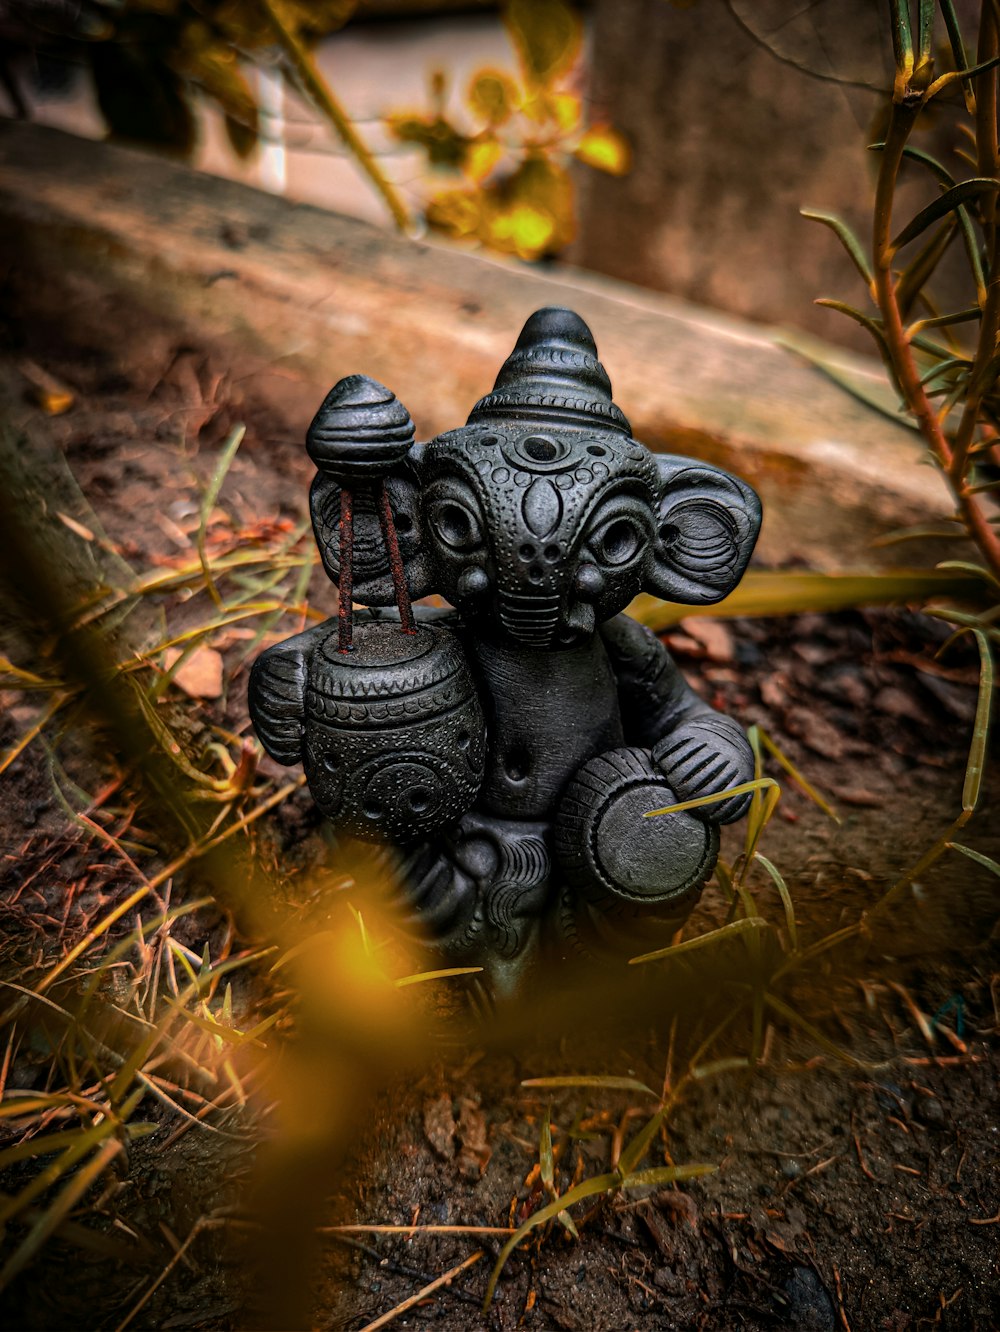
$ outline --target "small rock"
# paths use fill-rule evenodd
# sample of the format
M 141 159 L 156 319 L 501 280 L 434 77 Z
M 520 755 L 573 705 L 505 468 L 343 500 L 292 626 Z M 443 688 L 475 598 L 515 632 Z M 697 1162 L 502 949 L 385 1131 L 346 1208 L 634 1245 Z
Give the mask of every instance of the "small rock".
M 947 1117 L 943 1105 L 937 1097 L 931 1096 L 920 1096 L 916 1101 L 913 1108 L 915 1116 L 919 1121 L 929 1127 L 941 1127 L 945 1125 Z
M 659 1290 L 669 1295 L 679 1296 L 685 1293 L 686 1286 L 685 1279 L 669 1267 L 665 1266 L 656 1270 L 653 1276 L 653 1285 Z
M 833 1332 L 836 1327 L 836 1316 L 833 1302 L 824 1284 L 811 1268 L 803 1266 L 795 1266 L 784 1283 L 780 1302 L 784 1307 L 784 1325 L 800 1332 Z

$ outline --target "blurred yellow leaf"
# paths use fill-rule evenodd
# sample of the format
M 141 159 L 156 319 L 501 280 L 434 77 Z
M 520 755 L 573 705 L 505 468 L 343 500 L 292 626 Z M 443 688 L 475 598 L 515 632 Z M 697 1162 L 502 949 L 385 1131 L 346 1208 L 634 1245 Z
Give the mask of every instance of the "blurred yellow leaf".
M 582 114 L 582 99 L 574 93 L 564 92 L 548 93 L 545 100 L 549 114 L 563 133 L 570 133 L 575 131 L 580 122 Z
M 424 118 L 413 115 L 402 114 L 388 117 L 387 124 L 390 131 L 399 141 L 417 144 L 425 150 L 432 166 L 461 170 L 465 162 L 470 140 L 441 116 Z
M 576 13 L 562 0 L 508 0 L 503 18 L 519 55 L 527 83 L 536 85 L 549 83 L 572 66 L 578 54 L 581 37 L 581 25 Z
M 485 227 L 480 230 L 481 239 L 496 248 L 517 254 L 521 259 L 533 259 L 560 249 L 572 239 L 574 232 L 573 186 L 567 171 L 541 153 L 534 153 L 524 161 L 512 175 L 484 189 Z
M 464 172 L 471 180 L 478 183 L 484 180 L 494 169 L 502 159 L 504 154 L 503 144 L 491 136 L 484 136 L 469 146 L 465 159 Z
M 547 211 L 531 203 L 517 203 L 507 211 L 494 215 L 489 225 L 488 239 L 499 248 L 513 250 L 520 258 L 528 259 L 536 258 L 550 248 L 556 233 L 556 221 Z
M 587 165 L 614 175 L 624 175 L 630 168 L 631 158 L 629 147 L 622 135 L 609 126 L 593 126 L 582 135 L 574 151 L 574 157 Z
M 468 105 L 474 113 L 489 124 L 495 126 L 507 121 L 518 103 L 517 87 L 511 78 L 500 70 L 484 69 L 477 73 L 470 85 L 467 96 Z
M 478 193 L 460 188 L 437 192 L 428 203 L 426 213 L 428 223 L 431 227 L 456 237 L 474 236 L 479 230 L 482 211 Z

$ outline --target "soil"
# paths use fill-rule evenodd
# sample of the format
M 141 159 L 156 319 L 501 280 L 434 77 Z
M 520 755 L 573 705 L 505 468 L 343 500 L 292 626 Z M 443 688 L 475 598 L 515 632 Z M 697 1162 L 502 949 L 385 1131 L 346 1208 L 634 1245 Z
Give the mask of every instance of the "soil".
M 780 988 L 787 1011 L 767 1010 L 755 1067 L 751 1005 L 707 1048 L 642 1165 L 709 1163 L 716 1171 L 672 1187 L 661 1182 L 590 1199 L 573 1210 L 578 1239 L 556 1222 L 535 1232 L 506 1263 L 488 1314 L 480 1312 L 486 1281 L 506 1234 L 331 1231 L 333 1225 L 515 1227 L 550 1199 L 539 1165 L 541 1124 L 551 1123 L 554 1191 L 604 1171 L 687 1070 L 698 1046 L 734 1004 L 735 955 L 721 947 L 708 961 L 659 969 L 585 993 L 558 994 L 507 1024 L 471 1023 L 455 1008 L 425 1013 L 429 1033 L 407 1055 L 335 1050 L 319 1058 L 352 1113 L 314 1177 L 281 1151 L 281 1114 L 263 1106 L 194 1128 L 150 1097 L 141 1112 L 157 1130 L 136 1141 L 75 1208 L 71 1219 L 107 1240 L 129 1239 L 127 1259 L 88 1249 L 64 1229 L 0 1295 L 0 1316 L 8 1328 L 116 1328 L 163 1276 L 128 1327 L 174 1329 L 291 1326 L 261 1313 L 260 1266 L 308 1281 L 312 1254 L 262 1253 L 247 1221 L 262 1174 L 289 1167 L 270 1235 L 300 1214 L 323 1225 L 309 1326 L 361 1330 L 478 1252 L 480 1258 L 396 1317 L 392 1326 L 452 1329 L 846 1329 L 986 1329 L 1000 1326 L 995 1266 L 1000 1236 L 996 880 L 984 866 L 953 853 L 916 878 L 893 917 L 865 942 L 819 955 Z M 976 648 L 961 640 L 938 658 L 949 628 L 920 612 L 896 608 L 775 620 L 685 621 L 667 640 L 697 689 L 745 724 L 757 722 L 841 814 L 838 826 L 790 781 L 760 847 L 788 884 L 803 945 L 857 920 L 948 826 L 959 809 L 978 675 Z M 130 382 L 95 357 L 25 328 L 4 372 L 29 357 L 73 394 L 69 412 L 33 422 L 61 449 L 113 547 L 137 570 L 190 556 L 200 500 L 240 406 L 231 386 L 196 349 L 181 349 Z M 7 769 L 0 832 L 7 867 L 0 961 L 6 980 L 26 980 L 136 886 L 135 875 L 68 821 L 52 773 L 92 793 L 114 774 L 72 728 L 52 751 L 36 741 Z M 226 479 L 209 532 L 215 541 L 303 521 L 311 466 L 281 422 L 255 419 Z M 307 796 L 299 790 L 260 821 L 254 849 L 279 864 L 296 901 L 333 853 Z M 197 734 L 213 723 L 244 736 L 247 637 L 220 635 L 225 690 L 210 702 L 174 688 L 171 704 Z M 973 850 L 1000 859 L 996 767 L 988 771 L 979 815 L 959 836 Z M 7 1089 L 46 1086 L 52 1048 L 39 1039 L 19 1045 L 3 1071 Z M 209 905 L 185 918 L 178 937 L 198 956 L 231 926 L 227 913 Z M 573 1074 L 637 1079 L 655 1093 L 601 1087 L 529 1088 L 523 1080 Z M 749 885 L 776 928 L 774 947 L 789 947 L 788 928 L 772 880 L 758 867 Z M 8 692 L 0 719 L 0 745 L 10 745 L 38 715 L 36 705 Z M 684 938 L 724 923 L 726 900 L 711 883 Z M 269 988 L 262 972 L 238 983 L 236 1002 L 252 1010 Z M 9 1169 L 3 1193 L 17 1192 L 35 1167 L 23 1162 Z M 185 625 L 186 602 L 163 597 L 171 628 Z M 317 575 L 309 595 L 327 613 L 336 599 Z M 742 829 L 726 830 L 722 856 L 731 863 L 741 846 Z M 278 1024 L 293 1069 L 302 1034 Z M 2 1258 L 25 1236 L 21 1223 L 9 1227 Z M 179 894 L 202 891 L 196 877 L 176 882 Z M 288 779 L 264 759 L 262 777 Z

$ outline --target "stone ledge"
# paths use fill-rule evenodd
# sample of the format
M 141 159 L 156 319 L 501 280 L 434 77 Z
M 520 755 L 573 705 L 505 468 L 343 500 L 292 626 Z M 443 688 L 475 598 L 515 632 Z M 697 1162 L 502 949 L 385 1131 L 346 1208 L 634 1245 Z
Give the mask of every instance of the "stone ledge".
M 736 470 L 759 489 L 767 515 L 759 552 L 769 561 L 800 557 L 824 568 L 914 563 L 914 545 L 871 551 L 868 543 L 890 529 L 952 512 L 943 481 L 921 461 L 920 437 L 860 403 L 778 342 L 779 333 L 579 270 L 529 268 L 387 233 L 365 223 L 288 201 L 139 152 L 21 123 L 0 122 L 0 225 L 7 304 L 16 317 L 41 319 L 66 336 L 107 349 L 126 367 L 157 343 L 207 348 L 246 388 L 248 420 L 258 410 L 299 439 L 323 394 L 340 376 L 362 370 L 388 384 L 408 406 L 421 438 L 462 423 L 472 406 L 488 390 L 524 319 L 541 304 L 570 304 L 591 324 L 616 395 L 637 436 L 654 449 L 690 453 Z M 835 358 L 875 384 L 883 380 L 878 364 L 837 351 Z

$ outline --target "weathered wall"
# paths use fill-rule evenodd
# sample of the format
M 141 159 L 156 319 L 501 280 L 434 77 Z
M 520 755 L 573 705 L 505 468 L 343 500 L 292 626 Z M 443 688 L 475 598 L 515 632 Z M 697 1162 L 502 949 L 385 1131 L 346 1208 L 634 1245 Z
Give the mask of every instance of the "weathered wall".
M 839 0 L 815 6 L 784 0 L 696 0 L 683 6 L 662 0 L 597 0 L 594 15 L 591 115 L 617 125 L 632 141 L 635 160 L 630 174 L 616 180 L 591 172 L 579 172 L 581 231 L 571 261 L 602 272 L 758 320 L 796 325 L 845 344 L 871 350 L 865 334 L 842 316 L 812 305 L 817 296 L 835 296 L 860 305 L 866 300 L 857 275 L 830 231 L 799 216 L 803 206 L 840 213 L 865 241 L 870 231 L 875 162 L 865 145 L 881 138 L 882 90 L 892 86 L 886 0 Z M 921 144 L 964 171 L 952 154 L 959 143 L 954 117 L 942 113 Z M 933 196 L 934 184 L 918 167 L 901 198 L 918 206 Z M 965 30 L 975 33 L 978 0 L 958 0 Z M 946 289 L 967 290 L 957 253 Z
M 244 417 L 275 452 L 301 448 L 306 425 L 332 382 L 361 370 L 387 383 L 408 406 L 422 438 L 464 422 L 472 405 L 489 388 L 525 317 L 544 304 L 572 305 L 591 324 L 618 400 L 640 438 L 656 449 L 691 453 L 739 472 L 760 490 L 767 514 L 759 552 L 768 561 L 800 558 L 830 569 L 913 561 L 912 548 L 868 549 L 871 538 L 904 523 L 951 511 L 940 475 L 920 464 L 919 436 L 862 404 L 758 327 L 569 268 L 547 273 L 400 238 L 367 224 L 289 202 L 121 147 L 82 141 L 52 130 L 0 122 L 0 297 L 15 342 L 20 328 L 43 329 L 50 342 L 67 336 L 139 382 L 180 346 L 202 347 L 245 393 Z M 873 389 L 884 377 L 875 363 L 845 356 L 845 363 Z

